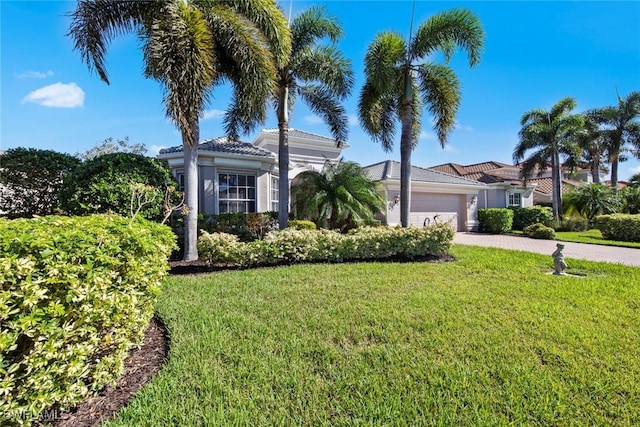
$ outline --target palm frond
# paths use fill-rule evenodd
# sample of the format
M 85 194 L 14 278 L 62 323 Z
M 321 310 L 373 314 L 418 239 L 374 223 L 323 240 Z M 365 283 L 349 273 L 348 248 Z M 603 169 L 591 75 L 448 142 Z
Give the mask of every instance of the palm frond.
M 350 94 L 354 83 L 354 77 L 350 60 L 344 57 L 338 49 L 332 46 L 313 46 L 298 51 L 296 55 L 292 57 L 289 67 L 298 79 L 307 82 L 319 82 L 336 96 L 343 99 Z
M 368 84 L 374 88 L 378 92 L 382 93 L 388 91 L 391 83 L 396 81 L 398 77 L 398 70 L 406 61 L 406 45 L 404 40 L 400 34 L 393 32 L 383 32 L 378 34 L 369 47 L 365 56 L 365 72 Z
M 145 28 L 143 51 L 146 66 L 145 74 L 159 81 L 163 89 L 167 117 L 177 125 L 185 136 L 187 143 L 192 146 L 198 142 L 193 132 L 193 126 L 197 121 L 209 96 L 212 85 L 217 76 L 215 67 L 214 44 L 205 19 L 199 10 L 193 9 L 181 2 L 166 3 L 160 19 L 155 20 Z
M 300 51 L 310 48 L 323 38 L 328 38 L 331 42 L 335 43 L 342 37 L 343 31 L 337 18 L 333 16 L 328 15 L 325 7 L 313 6 L 295 17 L 290 25 L 291 33 L 292 57 L 295 57 Z
M 348 118 L 345 110 L 335 95 L 324 86 L 318 85 L 297 86 L 297 91 L 300 97 L 305 101 L 312 111 L 322 117 L 329 126 L 331 132 L 339 147 L 346 143 L 348 134 Z
M 455 117 L 460 104 L 461 99 L 459 82 L 454 72 L 450 67 L 442 65 L 430 63 L 426 63 L 417 68 L 420 91 L 424 102 L 435 119 L 434 127 L 440 143 L 443 148 L 447 141 L 448 136 L 455 124 Z
M 120 0 L 79 0 L 74 12 L 70 14 L 71 18 L 70 28 L 67 35 L 71 37 L 74 43 L 74 49 L 78 51 L 91 72 L 95 71 L 104 82 L 109 85 L 109 81 L 105 58 L 109 43 L 115 38 L 139 30 L 146 20 L 153 16 L 153 12 L 163 7 L 162 2 L 151 2 Z
M 388 91 L 382 94 L 377 92 L 371 84 L 366 82 L 361 91 L 358 106 L 358 114 L 360 123 L 363 128 L 372 138 L 374 142 L 380 142 L 383 149 L 388 152 L 392 150 L 395 136 L 395 124 L 398 111 L 398 102 L 395 93 Z
M 438 51 L 443 51 L 447 60 L 453 55 L 456 46 L 467 52 L 469 65 L 474 67 L 480 60 L 484 43 L 484 32 L 477 16 L 467 9 L 452 9 L 432 16 L 419 26 L 409 48 L 411 62 L 426 57 Z
M 230 137 L 237 138 L 240 132 L 247 132 L 252 130 L 258 123 L 262 123 L 266 117 L 266 102 L 273 93 L 276 73 L 275 66 L 268 45 L 258 29 L 245 17 L 237 13 L 233 9 L 223 4 L 207 10 L 206 17 L 212 34 L 217 43 L 217 53 L 219 70 L 233 85 L 233 96 L 232 105 L 225 118 L 225 129 Z

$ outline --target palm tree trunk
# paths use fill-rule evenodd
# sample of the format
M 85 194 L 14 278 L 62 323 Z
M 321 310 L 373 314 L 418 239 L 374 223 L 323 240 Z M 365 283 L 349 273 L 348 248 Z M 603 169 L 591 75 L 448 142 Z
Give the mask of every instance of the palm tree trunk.
M 278 110 L 277 110 L 279 134 L 278 166 L 279 172 L 279 210 L 278 214 L 279 228 L 282 229 L 286 228 L 288 224 L 289 206 L 289 156 L 288 133 L 289 110 L 288 105 L 288 92 L 289 88 L 285 86 L 278 91 Z
M 412 104 L 413 96 L 412 91 L 410 70 L 407 66 L 405 85 L 405 95 L 403 101 L 401 117 L 401 131 L 400 152 L 401 160 L 400 183 L 400 214 L 402 227 L 408 227 L 411 202 L 411 164 L 412 142 L 412 116 L 413 118 Z
M 593 159 L 591 165 L 591 170 L 593 184 L 594 183 L 600 184 L 601 180 L 600 179 L 600 160 L 599 156 L 593 156 Z
M 618 168 L 619 164 L 618 155 L 616 152 L 616 155 L 612 158 L 611 165 L 611 187 L 615 190 L 617 190 L 618 184 Z
M 562 177 L 560 168 L 561 168 L 559 157 L 559 154 L 557 148 L 554 148 L 553 154 L 552 169 L 553 167 L 552 175 L 552 179 L 553 189 L 552 198 L 553 216 L 557 221 L 561 221 L 561 202 L 562 204 L 561 187 Z
M 192 125 L 193 138 L 194 144 L 190 145 L 183 135 L 184 167 L 185 191 L 185 202 L 189 209 L 189 211 L 185 218 L 184 239 L 184 261 L 198 260 L 197 241 L 197 227 L 198 205 L 198 167 L 197 163 L 198 155 L 199 133 L 199 124 L 197 122 Z

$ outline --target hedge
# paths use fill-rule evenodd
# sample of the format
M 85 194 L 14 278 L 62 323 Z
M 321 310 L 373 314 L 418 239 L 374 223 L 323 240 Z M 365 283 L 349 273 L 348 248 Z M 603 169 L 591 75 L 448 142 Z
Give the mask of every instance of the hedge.
M 640 242 L 640 214 L 610 214 L 597 216 L 595 218 L 596 227 L 600 230 L 604 239 L 609 240 L 635 242 Z
M 237 236 L 224 233 L 208 233 L 204 230 L 199 240 L 198 249 L 201 258 L 211 264 L 224 264 L 245 267 L 278 264 L 290 264 L 304 262 L 339 262 L 353 260 L 383 259 L 396 257 L 410 259 L 427 256 L 439 256 L 447 253 L 451 246 L 455 232 L 449 224 L 438 224 L 422 228 L 411 227 L 407 228 L 393 227 L 364 227 L 352 230 L 346 234 L 328 230 L 301 230 L 290 228 L 269 233 L 264 240 L 246 243 L 240 242 Z
M 140 219 L 133 221 L 114 215 L 97 215 L 86 217 L 62 217 L 54 216 L 12 220 L 0 219 L 0 243 L 2 250 L 0 261 L 0 400 L 0 424 L 29 424 L 49 407 L 67 408 L 83 399 L 87 394 L 115 381 L 123 369 L 127 352 L 140 342 L 154 311 L 154 304 L 163 277 L 168 269 L 167 258 L 175 245 L 173 232 L 167 227 Z
M 509 207 L 514 213 L 513 217 L 512 228 L 514 230 L 522 230 L 526 227 L 537 223 L 541 223 L 549 227 L 553 219 L 553 215 L 552 211 L 549 207 L 541 206 L 532 206 L 527 208 L 519 207 Z
M 478 209 L 479 231 L 493 233 L 500 233 L 508 231 L 512 229 L 512 226 L 514 213 L 511 209 L 505 208 L 489 208 L 487 209 Z

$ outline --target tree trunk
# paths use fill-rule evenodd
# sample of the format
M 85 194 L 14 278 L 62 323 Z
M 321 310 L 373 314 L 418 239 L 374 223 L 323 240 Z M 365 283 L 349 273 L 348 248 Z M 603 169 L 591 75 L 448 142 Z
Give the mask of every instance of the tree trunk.
M 289 88 L 285 86 L 278 91 L 278 105 L 277 112 L 279 135 L 278 166 L 279 172 L 279 209 L 278 214 L 279 228 L 283 229 L 287 227 L 289 214 L 289 161 L 288 124 L 289 120 L 288 95 Z
M 557 148 L 554 148 L 553 152 L 552 171 L 552 184 L 553 188 L 552 195 L 552 206 L 554 219 L 561 222 L 561 202 L 562 204 L 561 187 L 562 177 L 560 167 L 559 154 Z
M 612 158 L 611 165 L 611 187 L 615 190 L 617 190 L 618 182 L 618 164 L 619 166 L 618 154 L 617 154 Z
M 194 143 L 192 147 L 187 143 L 183 143 L 184 159 L 184 174 L 185 196 L 185 202 L 189 209 L 189 213 L 185 216 L 184 231 L 184 261 L 198 260 L 197 241 L 197 227 L 198 205 L 198 163 L 199 125 L 196 121 L 192 126 L 194 138 L 193 139 Z
M 593 156 L 591 167 L 592 180 L 594 184 L 595 183 L 600 184 L 601 180 L 600 179 L 600 160 L 599 156 Z
M 401 113 L 401 130 L 400 153 L 401 159 L 400 188 L 400 214 L 402 227 L 408 227 L 411 202 L 411 164 L 412 142 L 412 116 L 413 118 L 412 104 L 413 96 L 411 83 L 412 81 L 409 67 L 407 67 L 405 78 L 405 92 Z

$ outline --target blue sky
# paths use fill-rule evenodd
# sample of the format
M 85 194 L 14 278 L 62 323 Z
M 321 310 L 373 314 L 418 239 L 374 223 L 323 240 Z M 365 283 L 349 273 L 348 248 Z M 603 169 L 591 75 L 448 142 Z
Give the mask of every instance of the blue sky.
M 458 123 L 445 149 L 441 148 L 430 127 L 430 118 L 425 115 L 421 140 L 412 157 L 413 164 L 425 167 L 447 162 L 468 164 L 491 160 L 510 163 L 513 149 L 518 140 L 519 120 L 525 111 L 536 108 L 548 109 L 562 97 L 571 96 L 578 101 L 577 111 L 616 104 L 616 91 L 623 96 L 640 87 L 640 2 L 494 1 L 451 2 L 416 1 L 416 24 L 440 11 L 455 7 L 467 7 L 478 15 L 486 33 L 484 54 L 479 65 L 470 70 L 462 53 L 450 61 L 462 84 L 462 102 L 457 118 Z M 1 73 L 0 148 L 5 149 L 21 146 L 75 153 L 84 151 L 108 137 L 146 144 L 151 153 L 161 147 L 181 145 L 181 138 L 175 127 L 165 119 L 159 84 L 142 77 L 142 62 L 137 40 L 133 36 L 117 39 L 111 44 L 107 61 L 111 84 L 107 86 L 83 64 L 68 37 L 69 13 L 76 2 L 0 0 Z M 394 30 L 407 35 L 413 2 L 407 1 L 330 1 L 326 2 L 282 1 L 283 10 L 295 14 L 314 4 L 326 4 L 328 11 L 339 19 L 345 31 L 340 47 L 352 62 L 356 77 L 356 84 L 352 95 L 345 103 L 351 119 L 348 149 L 344 151 L 344 158 L 365 165 L 388 159 L 399 159 L 398 149 L 387 154 L 359 128 L 356 117 L 358 95 L 363 82 L 363 60 L 366 49 L 377 33 L 383 30 Z M 201 124 L 202 139 L 223 135 L 221 113 L 228 106 L 229 88 L 222 86 L 215 89 L 213 100 Z M 291 127 L 329 136 L 328 128 L 299 101 L 292 115 Z M 640 171 L 640 160 L 621 163 L 619 178 L 623 180 Z M 278 124 L 272 113 L 263 127 L 272 128 Z M 242 137 L 246 141 L 252 141 L 256 133 Z

